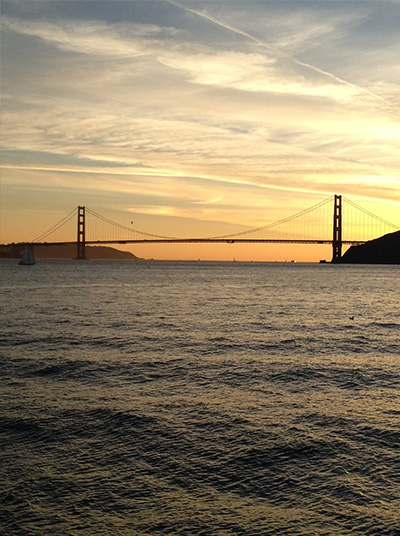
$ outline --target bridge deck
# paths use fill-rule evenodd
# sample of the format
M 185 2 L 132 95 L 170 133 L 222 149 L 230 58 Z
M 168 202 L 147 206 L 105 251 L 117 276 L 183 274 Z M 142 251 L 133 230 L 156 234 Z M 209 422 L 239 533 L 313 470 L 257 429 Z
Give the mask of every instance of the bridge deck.
M 137 244 L 170 243 L 226 243 L 230 244 L 237 243 L 281 243 L 314 244 L 332 244 L 332 239 L 325 239 L 321 240 L 317 239 L 245 239 L 227 238 L 188 238 L 184 239 L 172 238 L 165 238 L 161 239 L 130 239 L 126 240 L 122 239 L 118 240 L 101 240 L 85 241 L 85 245 L 116 244 Z M 49 246 L 56 245 L 72 245 L 76 244 L 76 241 L 68 241 L 64 242 L 32 242 L 33 245 Z M 353 240 L 342 240 L 343 244 L 359 245 L 365 243 L 365 241 Z

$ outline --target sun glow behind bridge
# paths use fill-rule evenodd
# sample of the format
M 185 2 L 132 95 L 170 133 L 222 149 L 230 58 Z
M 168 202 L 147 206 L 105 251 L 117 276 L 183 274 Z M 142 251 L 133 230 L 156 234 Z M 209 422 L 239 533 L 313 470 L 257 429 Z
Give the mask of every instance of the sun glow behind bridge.
M 108 1 L 13 2 L 2 1 L 2 148 L 1 243 L 24 240 L 29 232 L 37 234 L 79 204 L 94 208 L 111 220 L 153 233 L 168 236 L 220 236 L 272 224 L 319 202 L 335 191 L 391 221 L 397 221 L 399 210 L 399 156 L 398 32 L 400 15 L 396 1 L 374 0 L 368 2 L 240 0 Z M 162 257 L 182 258 L 190 248 L 168 247 Z M 292 228 L 292 234 L 304 235 L 305 230 Z M 362 223 L 354 230 L 361 239 Z M 320 225 L 315 212 L 314 230 Z M 254 258 L 248 248 L 246 258 Z M 217 250 L 207 254 L 215 258 Z
M 77 224 L 75 209 L 58 223 L 30 243 L 72 243 L 77 241 L 77 258 L 85 258 L 85 244 L 150 244 L 173 243 L 187 244 L 216 243 L 237 244 L 262 242 L 279 243 L 324 244 L 333 243 L 333 258 L 341 255 L 342 243 L 360 243 L 379 236 L 398 227 L 371 213 L 345 198 L 342 204 L 342 196 L 335 195 L 303 211 L 273 223 L 228 235 L 210 236 L 173 236 L 157 235 L 120 224 L 105 217 L 86 207 L 78 207 L 78 215 Z M 334 202 L 334 215 L 332 219 L 332 198 Z M 338 241 L 337 250 L 334 242 Z M 346 206 L 346 211 L 341 210 Z M 75 238 L 72 237 L 75 230 Z M 345 225 L 343 230 L 343 220 Z

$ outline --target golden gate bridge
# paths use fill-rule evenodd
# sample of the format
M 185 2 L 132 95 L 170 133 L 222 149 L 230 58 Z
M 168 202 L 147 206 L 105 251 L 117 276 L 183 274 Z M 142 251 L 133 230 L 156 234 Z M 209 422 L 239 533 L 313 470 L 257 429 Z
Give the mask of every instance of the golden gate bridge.
M 226 235 L 210 237 L 175 237 L 152 234 L 113 221 L 84 206 L 78 206 L 60 221 L 29 244 L 47 246 L 76 244 L 76 259 L 86 259 L 85 245 L 116 244 L 193 243 L 283 243 L 310 244 L 332 244 L 332 262 L 338 262 L 342 255 L 343 244 L 358 245 L 387 233 L 400 229 L 398 225 L 391 223 L 359 206 L 340 195 L 334 195 L 315 205 L 283 219 L 261 226 Z

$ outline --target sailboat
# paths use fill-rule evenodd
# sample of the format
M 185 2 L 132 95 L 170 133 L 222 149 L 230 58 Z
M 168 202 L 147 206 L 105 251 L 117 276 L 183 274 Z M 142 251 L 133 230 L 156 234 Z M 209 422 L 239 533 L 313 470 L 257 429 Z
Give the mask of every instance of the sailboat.
M 24 252 L 21 259 L 19 263 L 21 265 L 34 265 L 36 261 L 34 256 L 29 245 L 26 245 Z

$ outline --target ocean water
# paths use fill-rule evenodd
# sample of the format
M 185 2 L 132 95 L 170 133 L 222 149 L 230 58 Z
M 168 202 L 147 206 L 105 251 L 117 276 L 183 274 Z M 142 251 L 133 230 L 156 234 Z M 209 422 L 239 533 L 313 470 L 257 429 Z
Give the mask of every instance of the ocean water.
M 32 267 L 19 266 L 15 260 L 0 261 L 1 315 L 0 350 L 0 440 L 1 444 L 0 533 L 5 535 L 126 536 L 150 535 L 223 536 L 400 535 L 400 268 L 396 266 L 371 266 L 246 263 L 82 261 L 41 261 Z

